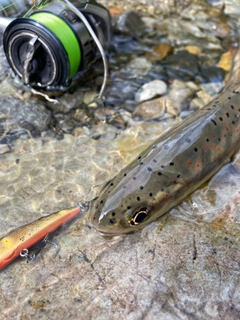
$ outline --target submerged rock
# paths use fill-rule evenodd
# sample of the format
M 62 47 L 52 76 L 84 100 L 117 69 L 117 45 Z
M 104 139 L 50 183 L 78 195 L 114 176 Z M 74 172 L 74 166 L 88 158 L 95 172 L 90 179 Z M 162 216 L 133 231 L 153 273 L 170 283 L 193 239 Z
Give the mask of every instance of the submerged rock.
M 165 58 L 171 53 L 173 49 L 170 45 L 166 43 L 162 43 L 154 47 L 153 48 L 151 51 L 146 54 L 147 58 L 152 62 L 161 60 Z
M 135 93 L 135 100 L 138 102 L 149 100 L 157 96 L 163 95 L 166 94 L 167 90 L 167 86 L 166 83 L 160 80 L 153 80 L 153 81 L 146 83 Z
M 196 55 L 190 53 L 186 51 L 178 51 L 177 54 L 169 56 L 162 62 L 164 66 L 166 71 L 171 78 L 180 79 L 188 81 L 193 79 L 198 72 L 198 61 Z
M 213 82 L 211 83 L 223 82 L 225 76 L 225 72 L 222 68 L 214 66 L 202 66 L 200 69 L 200 74 L 198 77 L 199 80 L 203 83 L 208 83 Z
M 161 98 L 153 99 L 154 100 L 144 102 L 138 105 L 135 110 L 133 114 L 136 115 L 140 116 L 143 120 L 149 120 L 158 119 L 162 117 L 164 115 L 166 107 L 166 102 L 164 97 L 159 97 Z

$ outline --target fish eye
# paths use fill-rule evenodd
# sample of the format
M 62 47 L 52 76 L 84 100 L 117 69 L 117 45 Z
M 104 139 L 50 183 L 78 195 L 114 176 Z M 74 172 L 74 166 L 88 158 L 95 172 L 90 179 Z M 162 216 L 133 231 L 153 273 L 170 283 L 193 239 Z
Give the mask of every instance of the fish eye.
M 146 207 L 145 207 L 143 208 L 142 208 L 137 211 L 129 222 L 129 223 L 131 226 L 138 225 L 140 223 L 147 217 L 148 211 Z

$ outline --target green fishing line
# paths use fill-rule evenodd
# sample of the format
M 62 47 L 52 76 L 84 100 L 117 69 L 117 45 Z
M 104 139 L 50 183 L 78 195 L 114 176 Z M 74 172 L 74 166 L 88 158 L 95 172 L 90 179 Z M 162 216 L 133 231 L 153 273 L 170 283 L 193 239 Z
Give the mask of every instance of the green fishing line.
M 1 7 L 0 11 L 2 11 L 8 8 L 13 6 L 21 1 L 22 0 L 17 0 L 19 1 L 16 1 L 5 6 L 6 7 Z
M 77 38 L 72 30 L 62 19 L 55 15 L 47 12 L 37 12 L 30 16 L 29 18 L 38 22 L 49 29 L 61 42 L 67 54 L 69 62 L 69 78 L 71 79 L 78 71 L 80 65 L 81 59 L 81 52 Z

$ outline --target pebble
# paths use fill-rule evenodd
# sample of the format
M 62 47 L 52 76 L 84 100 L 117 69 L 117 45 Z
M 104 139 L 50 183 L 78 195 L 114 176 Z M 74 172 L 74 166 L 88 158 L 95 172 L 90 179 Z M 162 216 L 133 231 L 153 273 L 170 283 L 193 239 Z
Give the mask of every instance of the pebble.
M 207 83 L 201 84 L 201 86 L 202 90 L 208 93 L 212 98 L 212 99 L 215 98 L 220 91 L 224 86 L 224 83 L 222 82 L 218 82 L 216 83 Z
M 167 57 L 173 50 L 172 46 L 166 43 L 162 43 L 158 45 L 154 47 L 153 47 L 151 51 L 146 53 L 146 58 L 147 56 L 148 60 L 152 62 L 161 60 Z
M 193 98 L 191 101 L 189 106 L 189 110 L 195 110 L 195 111 L 201 108 L 205 105 L 202 99 L 200 98 Z
M 230 50 L 222 54 L 218 63 L 218 67 L 222 68 L 224 70 L 227 72 L 229 72 L 231 70 L 232 64 L 232 50 Z
M 88 91 L 84 93 L 83 99 L 83 103 L 91 107 L 95 107 L 97 106 L 95 102 L 93 101 L 95 100 L 97 96 L 97 92 L 95 91 Z
M 0 144 L 0 154 L 8 153 L 8 152 L 12 151 L 12 150 L 11 146 L 10 146 L 6 144 Z
M 211 33 L 211 35 L 221 38 L 223 38 L 229 35 L 230 33 L 230 28 L 226 22 L 225 21 L 221 21 L 221 17 L 211 17 L 213 18 L 208 18 L 207 20 L 199 22 L 196 24 L 203 30 L 205 30 Z
M 197 92 L 197 97 L 201 99 L 202 100 L 204 104 L 208 104 L 211 100 L 212 99 L 210 94 L 205 91 L 201 90 Z
M 167 96 L 167 102 L 169 99 L 169 103 L 167 103 L 167 108 L 168 112 L 173 114 L 175 115 L 179 115 L 184 109 L 188 108 L 189 104 L 194 93 L 187 85 L 185 82 L 178 80 L 174 80 L 172 84 L 170 86 L 170 91 L 168 95 Z
M 152 64 L 146 58 L 142 57 L 135 57 L 137 58 L 133 58 L 126 66 L 126 70 L 128 70 L 129 74 L 129 78 L 134 78 L 145 75 L 151 70 Z
M 182 121 L 189 117 L 190 116 L 194 113 L 194 110 L 185 110 L 187 111 L 182 111 L 179 116 L 179 120 Z
M 160 80 L 153 80 L 152 82 L 146 83 L 137 91 L 135 95 L 135 99 L 137 102 L 141 102 L 152 99 L 154 97 L 166 94 L 167 90 L 167 86 L 166 83 Z
M 199 55 L 203 52 L 202 51 L 199 47 L 191 45 L 189 45 L 185 47 L 184 50 L 185 50 L 191 54 L 198 55 Z
M 161 118 L 164 115 L 166 107 L 166 102 L 164 97 L 159 97 L 161 98 L 154 99 L 150 101 L 145 101 L 138 105 L 133 113 L 135 115 L 139 116 L 144 120 L 152 120 Z

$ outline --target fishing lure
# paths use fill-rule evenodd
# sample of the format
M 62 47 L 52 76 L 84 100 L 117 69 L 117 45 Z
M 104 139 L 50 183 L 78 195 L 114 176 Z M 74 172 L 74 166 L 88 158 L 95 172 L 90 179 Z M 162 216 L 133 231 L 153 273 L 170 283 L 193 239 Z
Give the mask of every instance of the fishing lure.
M 240 78 L 239 73 L 240 53 L 237 52 L 234 65 L 234 70 L 225 91 L 203 108 L 171 130 L 161 136 L 118 174 L 106 184 L 96 201 L 92 203 L 92 224 L 103 234 L 110 235 L 125 234 L 135 232 L 139 230 L 168 211 L 197 188 L 212 177 L 223 165 L 230 161 L 230 158 L 239 147 L 240 139 Z
M 5 267 L 21 254 L 21 252 L 27 249 L 43 239 L 49 233 L 54 231 L 64 224 L 71 220 L 80 213 L 84 211 L 82 204 L 81 206 L 60 211 L 41 218 L 32 222 L 12 231 L 7 235 L 0 239 L 0 270 Z

